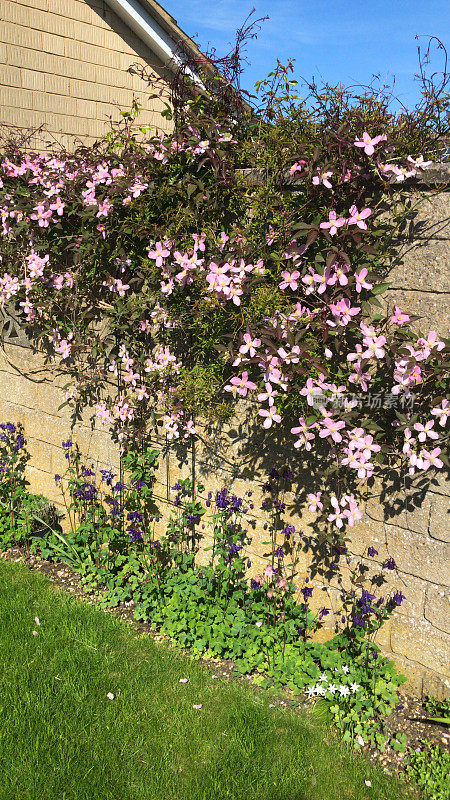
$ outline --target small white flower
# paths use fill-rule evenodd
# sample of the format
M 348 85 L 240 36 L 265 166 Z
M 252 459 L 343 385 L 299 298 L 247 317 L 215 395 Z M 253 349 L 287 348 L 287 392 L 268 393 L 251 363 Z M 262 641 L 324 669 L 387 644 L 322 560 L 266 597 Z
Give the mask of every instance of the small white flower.
M 259 629 L 261 627 L 263 623 L 262 621 L 258 621 L 257 623 L 256 621 L 256 625 Z
M 364 782 L 366 786 L 371 787 L 372 787 L 371 781 L 369 780 L 365 780 Z
M 32 634 L 33 636 L 37 636 L 38 634 L 38 632 L 34 630 L 33 629 Z
M 274 705 L 276 704 L 272 703 L 270 705 L 269 703 L 269 708 L 272 708 L 276 706 Z
M 40 626 L 40 621 L 38 617 L 36 616 L 34 619 L 35 622 L 37 626 Z
M 326 691 L 325 687 L 321 684 L 317 684 L 314 688 L 315 688 L 315 691 L 316 695 L 325 696 Z
M 213 679 L 217 679 L 218 676 L 214 674 L 210 677 Z
M 342 697 L 348 696 L 350 694 L 350 690 L 348 686 L 344 685 L 340 685 L 342 686 L 339 686 L 339 692 Z
M 334 684 L 329 684 L 327 687 L 327 692 L 331 693 L 333 696 L 336 692 L 338 687 Z
M 106 695 L 107 698 L 112 701 L 113 699 L 114 701 L 115 696 L 112 692 L 108 692 Z
M 188 682 L 188 679 L 186 678 L 181 678 L 180 680 L 179 678 L 179 683 L 183 683 L 183 684 Z
M 324 672 L 323 674 L 319 676 L 318 681 L 319 682 L 328 682 L 328 679 L 326 674 Z
M 193 707 L 196 710 L 200 710 L 202 708 L 202 704 L 194 704 Z
M 356 738 L 357 743 L 362 747 L 366 746 L 365 745 L 365 742 L 361 735 L 359 733 Z
M 343 665 L 342 668 L 342 672 L 347 673 L 345 674 L 349 673 L 350 670 L 348 666 L 347 665 Z
M 360 685 L 355 682 L 354 682 L 350 684 L 351 691 L 354 693 L 356 693 L 361 687 Z
M 309 696 L 307 697 L 314 697 L 316 693 L 315 688 L 316 687 L 310 686 L 305 689 L 305 693 Z

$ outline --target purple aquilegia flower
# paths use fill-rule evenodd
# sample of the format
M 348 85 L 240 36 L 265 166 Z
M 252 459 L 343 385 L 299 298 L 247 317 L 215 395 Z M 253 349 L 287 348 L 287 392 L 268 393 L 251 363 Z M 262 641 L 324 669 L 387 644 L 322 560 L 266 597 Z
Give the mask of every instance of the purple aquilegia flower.
M 224 509 L 228 507 L 230 503 L 230 497 L 228 491 L 225 487 L 216 493 L 216 497 L 215 501 L 217 508 Z
M 304 600 L 306 603 L 306 599 L 312 597 L 313 592 L 313 588 L 311 587 L 305 586 L 300 590 L 303 595 Z
M 57 474 L 55 474 L 54 479 L 57 484 L 60 480 L 61 482 L 61 475 Z
M 319 612 L 319 619 L 321 619 L 324 617 L 329 615 L 330 611 L 328 608 L 324 607 L 322 607 Z
M 281 513 L 285 510 L 286 506 L 286 505 L 283 501 L 277 500 L 275 500 L 274 503 L 274 508 L 280 513 Z
M 396 604 L 394 605 L 400 606 L 403 601 L 405 598 L 401 591 L 397 590 L 394 594 L 392 598 L 392 602 Z
M 373 557 L 379 554 L 378 553 L 378 552 L 374 547 L 370 546 L 368 548 L 368 553 L 369 557 Z
M 291 524 L 287 524 L 283 530 L 280 532 L 287 538 L 288 538 L 295 533 L 295 528 L 296 527 Z
M 284 556 L 284 552 L 281 546 L 274 551 L 274 556 L 277 558 L 283 558 Z
M 112 489 L 114 491 L 119 491 L 123 490 L 127 488 L 125 484 L 122 482 L 118 481 Z
M 73 442 L 69 439 L 70 440 L 65 441 L 62 442 L 62 446 L 64 449 L 68 449 L 72 447 L 73 446 Z
M 233 511 L 236 511 L 240 509 L 243 501 L 242 498 L 238 498 L 237 496 L 233 495 L 231 499 L 231 506 L 230 506 Z
M 182 488 L 181 484 L 178 482 L 176 482 L 172 488 L 172 491 L 180 491 Z
M 91 477 L 95 475 L 95 473 L 93 470 L 86 468 L 84 468 L 81 473 L 83 477 Z
M 383 568 L 391 570 L 396 570 L 397 566 L 393 557 L 389 557 L 383 564 Z
M 102 469 L 104 470 L 100 470 L 101 478 L 101 480 L 107 484 L 107 485 L 111 485 L 112 481 L 116 476 L 110 469 Z
M 14 433 L 16 430 L 16 426 L 12 423 L 8 422 L 7 424 L 6 422 L 6 428 L 9 433 Z
M 137 543 L 137 542 L 141 542 L 143 539 L 141 532 L 136 528 L 134 526 L 130 526 L 127 530 L 128 535 L 131 537 L 132 542 Z
M 143 513 L 138 511 L 132 511 L 134 512 L 129 512 L 127 515 L 127 519 L 128 521 L 137 522 L 142 522 L 143 518 Z
M 133 487 L 136 489 L 140 489 L 146 487 L 146 484 L 144 480 L 138 479 L 140 480 L 136 480 L 133 484 Z

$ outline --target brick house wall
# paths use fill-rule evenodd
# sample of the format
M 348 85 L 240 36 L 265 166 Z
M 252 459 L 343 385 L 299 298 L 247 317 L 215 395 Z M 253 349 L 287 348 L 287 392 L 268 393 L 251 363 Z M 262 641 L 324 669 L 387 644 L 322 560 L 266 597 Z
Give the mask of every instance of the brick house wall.
M 36 134 L 29 147 L 38 148 L 55 139 L 70 148 L 78 138 L 88 145 L 108 130 L 108 118 L 120 119 L 120 110 L 129 110 L 134 96 L 144 107 L 138 120 L 145 125 L 153 125 L 160 131 L 170 124 L 160 114 L 164 104 L 159 98 L 149 100 L 151 91 L 140 77 L 127 71 L 131 64 L 148 65 L 156 78 L 164 81 L 165 70 L 158 58 L 102 0 L 0 0 L 0 124 L 26 129 L 35 129 L 44 124 L 47 133 Z

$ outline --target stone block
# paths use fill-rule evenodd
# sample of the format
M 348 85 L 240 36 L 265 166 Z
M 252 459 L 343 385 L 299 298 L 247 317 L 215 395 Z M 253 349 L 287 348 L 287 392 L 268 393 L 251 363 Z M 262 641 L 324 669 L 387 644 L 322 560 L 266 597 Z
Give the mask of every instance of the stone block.
M 1 72 L 0 81 L 2 85 L 10 87 L 21 87 L 21 71 L 18 67 L 6 65 L 3 65 Z
M 449 578 L 448 567 L 450 555 L 450 546 L 446 543 L 389 525 L 386 528 L 387 553 L 393 557 L 400 571 L 431 582 L 446 585 Z
M 417 488 L 411 487 L 405 492 L 389 488 L 384 490 L 378 485 L 367 500 L 365 506 L 365 518 L 381 521 L 422 534 L 428 534 L 431 504 L 431 496 Z
M 446 699 L 450 698 L 450 680 L 448 675 L 440 675 L 429 672 L 424 672 L 423 677 L 423 696 L 437 697 L 439 699 Z
M 440 630 L 449 634 L 449 648 L 450 646 L 450 597 L 448 587 L 430 585 L 427 587 L 424 613 L 426 618 L 432 625 Z
M 431 537 L 440 541 L 450 542 L 450 498 L 448 493 L 434 492 L 431 495 L 431 502 L 432 504 L 430 518 L 430 525 L 429 532 Z
M 450 652 L 448 635 L 437 629 L 426 620 L 407 619 L 399 616 L 393 618 L 391 633 L 391 643 L 392 651 L 403 656 L 429 670 L 444 675 L 450 675 Z

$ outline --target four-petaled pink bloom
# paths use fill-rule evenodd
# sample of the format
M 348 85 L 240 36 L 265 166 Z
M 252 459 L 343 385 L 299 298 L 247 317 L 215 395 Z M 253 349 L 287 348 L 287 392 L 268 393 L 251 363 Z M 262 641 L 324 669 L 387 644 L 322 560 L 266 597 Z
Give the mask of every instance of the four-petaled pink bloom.
M 434 407 L 431 412 L 432 415 L 439 417 L 439 422 L 440 426 L 444 427 L 450 414 L 450 404 L 447 399 L 443 399 L 440 407 Z
M 329 213 L 329 220 L 325 222 L 320 223 L 320 228 L 324 230 L 328 229 L 331 236 L 335 235 L 338 229 L 344 225 L 346 221 L 344 218 L 337 218 L 336 212 L 332 209 Z
M 253 339 L 249 333 L 245 333 L 243 337 L 245 343 L 240 346 L 239 351 L 242 355 L 248 354 L 252 359 L 256 354 L 256 349 L 261 345 L 261 341 L 258 337 Z
M 306 161 L 302 160 L 298 161 L 300 162 L 295 162 L 291 167 L 289 171 L 290 175 L 292 176 L 297 172 L 301 172 L 303 168 L 304 165 L 306 165 Z
M 268 410 L 264 409 L 260 409 L 258 413 L 261 416 L 265 418 L 264 420 L 263 427 L 268 430 L 272 425 L 273 422 L 280 423 L 281 421 L 281 416 L 277 413 L 277 409 L 275 405 L 271 405 Z
M 320 172 L 313 177 L 312 181 L 313 185 L 320 185 L 321 182 L 326 188 L 332 189 L 332 185 L 329 179 L 334 173 L 331 171 L 326 171 L 324 172 Z
M 314 512 L 318 510 L 323 510 L 323 504 L 320 499 L 322 494 L 320 491 L 316 493 L 308 493 L 307 498 L 309 502 L 308 509 L 310 512 Z
M 395 306 L 393 316 L 389 319 L 392 324 L 402 325 L 405 323 L 410 321 L 410 317 L 406 313 L 402 312 L 399 306 Z
M 385 134 L 379 135 L 373 138 L 372 139 L 368 132 L 364 132 L 360 140 L 355 140 L 354 144 L 355 146 L 364 148 L 364 152 L 368 155 L 372 155 L 375 151 L 375 146 L 382 141 L 385 141 L 387 138 Z
M 356 290 L 359 294 L 363 288 L 370 290 L 374 286 L 365 280 L 368 274 L 368 270 L 366 268 L 362 268 L 359 273 L 355 273 Z
M 281 274 L 283 281 L 279 283 L 279 287 L 282 291 L 288 288 L 294 291 L 298 288 L 298 281 L 300 277 L 300 271 L 295 271 L 291 273 L 287 271 L 283 271 Z
M 155 261 L 157 267 L 161 267 L 163 263 L 163 259 L 170 255 L 170 250 L 165 247 L 163 243 L 156 241 L 155 248 L 148 251 L 148 256 Z
M 342 420 L 335 420 L 331 417 L 327 417 L 323 422 L 323 428 L 319 432 L 319 438 L 325 438 L 331 436 L 332 440 L 336 443 L 342 442 L 342 435 L 338 432 L 344 428 L 345 428 L 345 422 Z
M 356 205 L 352 205 L 349 210 L 350 216 L 348 220 L 348 225 L 356 225 L 363 230 L 367 230 L 367 226 L 365 221 L 372 213 L 371 209 L 367 207 L 359 212 Z
M 247 395 L 248 390 L 252 390 L 256 389 L 256 384 L 248 379 L 248 373 L 249 372 L 245 371 L 240 378 L 236 376 L 231 379 L 229 385 L 225 386 L 225 391 L 232 392 L 233 396 L 239 395 L 243 397 Z
M 425 470 L 432 466 L 439 469 L 443 467 L 443 461 L 439 457 L 442 449 L 438 447 L 430 452 L 424 449 L 421 451 L 420 456 L 421 466 L 418 467 Z

